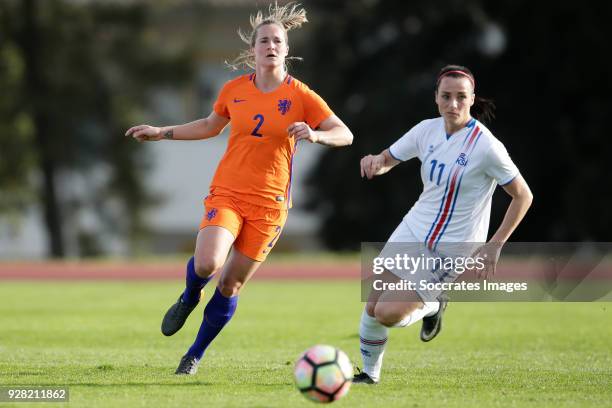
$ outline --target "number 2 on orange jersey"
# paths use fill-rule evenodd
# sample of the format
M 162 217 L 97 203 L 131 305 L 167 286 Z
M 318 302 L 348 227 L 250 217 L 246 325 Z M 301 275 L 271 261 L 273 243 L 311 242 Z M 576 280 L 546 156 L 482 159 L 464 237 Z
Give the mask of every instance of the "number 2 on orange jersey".
M 252 135 L 258 137 L 262 137 L 263 135 L 259 133 L 258 132 L 258 131 L 263 124 L 264 120 L 264 116 L 260 114 L 258 114 L 253 117 L 253 120 L 257 120 L 259 121 L 254 129 L 251 134 Z

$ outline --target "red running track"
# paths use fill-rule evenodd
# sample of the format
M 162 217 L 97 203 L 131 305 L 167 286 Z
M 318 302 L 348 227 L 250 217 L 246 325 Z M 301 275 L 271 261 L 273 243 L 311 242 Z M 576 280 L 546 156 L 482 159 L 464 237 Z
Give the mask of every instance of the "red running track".
M 56 262 L 0 262 L 0 280 L 169 280 L 185 278 L 185 266 L 181 263 L 149 263 L 111 262 L 107 263 L 93 262 Z M 338 280 L 360 278 L 360 263 L 315 264 L 311 265 L 299 264 L 271 264 L 263 264 L 252 279 L 285 280 L 333 279 Z

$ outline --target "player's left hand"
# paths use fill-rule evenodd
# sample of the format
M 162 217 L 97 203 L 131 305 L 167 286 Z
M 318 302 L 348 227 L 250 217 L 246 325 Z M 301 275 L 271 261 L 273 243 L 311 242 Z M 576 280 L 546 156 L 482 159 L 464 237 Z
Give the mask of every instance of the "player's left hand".
M 472 258 L 475 259 L 480 258 L 480 261 L 484 264 L 484 268 L 473 268 L 472 271 L 474 271 L 479 279 L 485 279 L 495 274 L 498 261 L 503 244 L 498 242 L 488 242 L 480 247 L 472 254 Z
M 318 134 L 305 123 L 303 122 L 294 122 L 286 129 L 290 137 L 294 137 L 296 142 L 300 140 L 306 140 L 312 143 L 317 143 L 319 140 Z

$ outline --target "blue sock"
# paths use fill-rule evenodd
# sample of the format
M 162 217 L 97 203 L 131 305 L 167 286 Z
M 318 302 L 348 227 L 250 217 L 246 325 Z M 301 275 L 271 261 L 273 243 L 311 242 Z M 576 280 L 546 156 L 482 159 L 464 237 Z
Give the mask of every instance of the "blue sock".
M 238 303 L 238 296 L 228 298 L 223 296 L 217 287 L 214 294 L 208 303 L 204 311 L 204 317 L 195 341 L 188 351 L 187 354 L 195 357 L 201 359 L 206 349 L 223 328 L 227 324 L 234 314 Z
M 183 293 L 182 297 L 183 303 L 190 305 L 196 304 L 199 301 L 201 289 L 212 279 L 212 275 L 206 278 L 202 278 L 197 275 L 195 271 L 194 258 L 193 255 L 189 260 L 187 264 L 186 273 L 186 287 Z

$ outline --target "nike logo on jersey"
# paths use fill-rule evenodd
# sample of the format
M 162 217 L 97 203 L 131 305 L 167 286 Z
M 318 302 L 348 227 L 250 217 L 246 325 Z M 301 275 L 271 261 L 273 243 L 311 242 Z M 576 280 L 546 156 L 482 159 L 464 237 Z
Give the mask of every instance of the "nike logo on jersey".
M 236 103 L 238 103 L 246 101 L 245 99 L 240 99 L 234 98 L 233 102 Z

